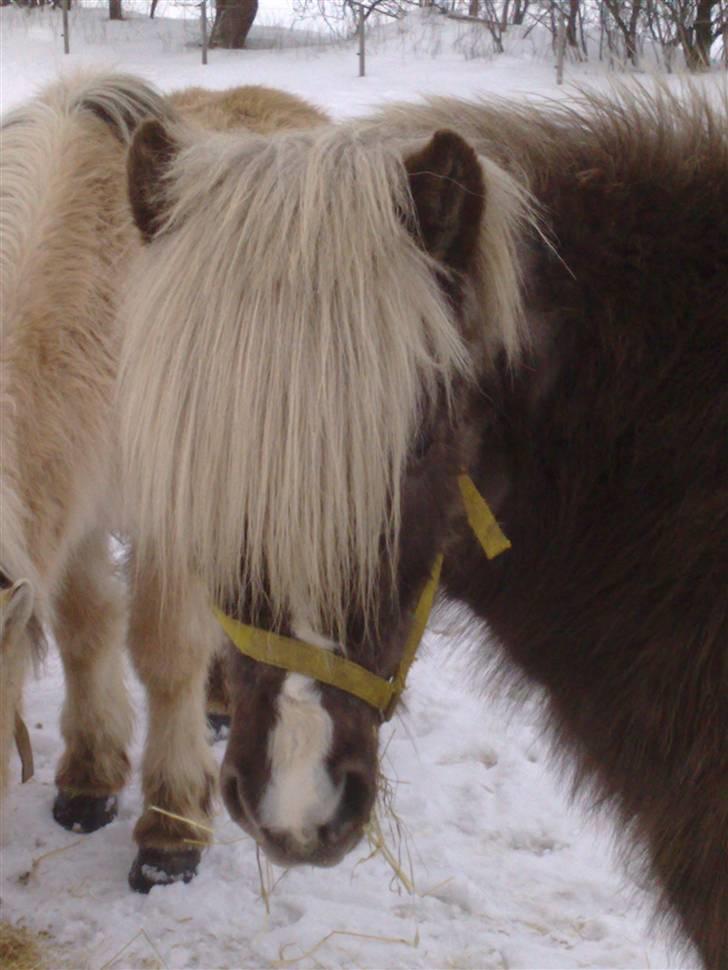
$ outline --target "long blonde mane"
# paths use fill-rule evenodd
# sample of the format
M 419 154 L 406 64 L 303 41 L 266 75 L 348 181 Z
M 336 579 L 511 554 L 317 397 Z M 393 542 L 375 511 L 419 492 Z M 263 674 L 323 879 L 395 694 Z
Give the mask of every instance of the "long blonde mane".
M 358 605 L 367 615 L 384 553 L 394 556 L 399 525 L 401 483 L 413 434 L 438 393 L 447 394 L 455 375 L 468 375 L 471 366 L 462 335 L 435 280 L 431 262 L 403 227 L 412 205 L 400 151 L 349 126 L 271 138 L 235 137 L 189 138 L 169 175 L 168 194 L 172 209 L 167 228 L 140 259 L 123 314 L 128 337 L 122 357 L 120 386 L 124 464 L 129 473 L 127 496 L 142 554 L 156 559 L 167 583 L 199 573 L 214 596 L 230 601 L 245 587 L 279 617 L 287 610 L 317 629 L 342 639 L 345 612 Z M 518 298 L 509 294 L 492 326 L 512 336 Z M 511 192 L 510 217 L 518 216 Z

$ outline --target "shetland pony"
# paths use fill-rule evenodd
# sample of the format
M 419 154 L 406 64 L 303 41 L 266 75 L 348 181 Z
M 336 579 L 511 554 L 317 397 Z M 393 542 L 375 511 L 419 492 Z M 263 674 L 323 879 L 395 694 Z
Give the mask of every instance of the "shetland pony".
M 108 533 L 116 505 L 112 461 L 115 437 L 111 408 L 119 335 L 115 320 L 119 278 L 125 275 L 129 257 L 137 243 L 124 188 L 124 155 L 133 130 L 143 117 L 166 115 L 161 97 L 139 80 L 121 75 L 82 77 L 60 83 L 3 119 L 0 177 L 0 263 L 2 270 L 2 346 L 0 360 L 0 581 L 4 589 L 0 614 L 0 673 L 2 718 L 0 722 L 0 798 L 6 789 L 10 748 L 26 667 L 41 648 L 43 623 L 52 627 L 64 665 L 67 692 L 61 722 L 65 748 L 55 779 L 59 790 L 53 813 L 60 822 L 90 831 L 109 820 L 115 812 L 115 797 L 130 770 L 126 752 L 131 730 L 131 711 L 124 688 L 120 649 L 125 633 L 123 592 L 109 554 Z
M 571 107 L 437 101 L 390 108 L 366 122 L 274 137 L 212 136 L 149 121 L 134 138 L 129 157 L 130 199 L 147 246 L 134 266 L 139 285 L 126 296 L 119 397 L 127 501 L 134 515 L 138 575 L 153 573 L 166 620 L 144 657 L 160 686 L 175 672 L 177 644 L 184 642 L 189 683 L 197 609 L 207 597 L 235 619 L 344 655 L 387 679 L 397 671 L 414 608 L 439 552 L 444 554 L 444 592 L 491 626 L 508 670 L 545 690 L 556 749 L 569 755 L 576 779 L 611 806 L 645 856 L 666 909 L 709 968 L 725 967 L 728 950 L 728 841 L 727 538 L 728 100 L 657 92 L 588 97 Z M 333 864 L 357 841 L 376 797 L 378 711 L 346 692 L 250 659 L 228 647 L 233 719 L 221 784 L 229 813 L 280 863 Z M 512 540 L 512 551 L 486 561 L 464 515 L 456 480 L 467 468 Z M 200 822 L 208 819 L 204 770 L 187 758 L 188 789 L 166 789 L 167 807 Z M 164 852 L 150 856 L 139 828 L 140 861 L 175 870 L 192 830 L 175 821 Z M 182 691 L 174 695 L 155 750 L 174 749 L 168 723 L 192 730 Z M 198 680 L 204 676 L 205 653 L 198 648 Z
M 66 749 L 58 769 L 54 815 L 61 824 L 90 831 L 110 820 L 116 811 L 116 796 L 129 771 L 126 749 L 131 729 L 131 716 L 118 649 L 126 633 L 125 598 L 109 556 L 108 532 L 121 524 L 115 488 L 115 423 L 111 408 L 119 335 L 114 314 L 131 255 L 141 242 L 128 207 L 124 161 L 132 131 L 143 117 L 172 117 L 171 104 L 196 123 L 223 128 L 245 121 L 250 129 L 321 124 L 326 117 L 301 99 L 272 89 L 250 85 L 221 92 L 180 91 L 165 99 L 139 80 L 121 75 L 79 77 L 61 82 L 2 121 L 1 201 L 3 322 L 0 367 L 0 636 L 0 801 L 7 786 L 10 752 L 28 662 L 41 651 L 43 623 L 51 625 L 63 659 L 67 692 L 61 723 Z M 211 682 L 222 685 L 218 672 Z

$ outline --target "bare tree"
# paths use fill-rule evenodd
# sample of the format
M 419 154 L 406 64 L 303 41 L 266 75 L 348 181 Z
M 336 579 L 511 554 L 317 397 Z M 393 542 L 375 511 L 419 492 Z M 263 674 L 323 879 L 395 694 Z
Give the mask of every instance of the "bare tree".
M 604 7 L 621 35 L 624 46 L 625 57 L 636 67 L 639 60 L 639 51 L 638 30 L 642 9 L 642 0 L 603 0 Z
M 565 49 L 561 54 L 581 60 L 588 58 L 587 36 L 599 29 L 599 57 L 605 50 L 616 66 L 627 62 L 638 68 L 646 39 L 656 47 L 667 69 L 671 70 L 676 51 L 682 50 L 686 66 L 692 71 L 710 67 L 711 59 L 722 55 L 728 66 L 728 0 L 294 0 L 294 8 L 301 14 L 316 8 L 339 34 L 344 23 L 346 36 L 352 36 L 363 13 L 365 21 L 374 13 L 395 17 L 402 17 L 413 7 L 427 7 L 450 18 L 482 25 L 490 34 L 495 53 L 503 52 L 505 34 L 514 26 L 525 25 L 526 36 L 537 24 L 551 31 L 555 57 L 561 49 L 559 38 L 563 20 L 565 36 Z

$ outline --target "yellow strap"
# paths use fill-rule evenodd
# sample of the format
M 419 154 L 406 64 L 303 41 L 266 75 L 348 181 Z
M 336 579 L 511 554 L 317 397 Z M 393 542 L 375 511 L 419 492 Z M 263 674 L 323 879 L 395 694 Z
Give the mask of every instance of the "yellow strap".
M 8 604 L 11 598 L 13 591 L 13 587 L 8 587 L 0 590 L 0 606 L 4 607 Z
M 256 628 L 232 619 L 217 608 L 213 608 L 216 618 L 231 641 L 244 654 L 252 659 L 281 669 L 306 675 L 326 684 L 337 687 L 359 698 L 379 710 L 384 711 L 392 700 L 393 685 L 352 661 L 310 644 Z
M 242 653 L 252 659 L 291 672 L 299 673 L 340 689 L 357 697 L 381 712 L 385 720 L 390 718 L 398 698 L 404 689 L 407 673 L 413 661 L 433 604 L 442 564 L 442 555 L 438 555 L 431 575 L 419 599 L 400 667 L 392 680 L 382 678 L 356 663 L 338 655 L 302 641 L 261 630 L 233 619 L 214 606 L 213 612 L 227 636 Z
M 424 588 L 415 610 L 412 624 L 408 638 L 405 645 L 401 662 L 393 681 L 393 695 L 389 708 L 385 713 L 385 720 L 389 720 L 399 697 L 405 689 L 407 675 L 416 655 L 417 650 L 424 634 L 437 590 L 444 556 L 440 553 L 436 557 L 430 578 Z
M 489 506 L 477 489 L 469 475 L 463 473 L 458 476 L 458 483 L 470 526 L 480 543 L 488 559 L 492 559 L 511 548 L 511 543 L 502 531 Z

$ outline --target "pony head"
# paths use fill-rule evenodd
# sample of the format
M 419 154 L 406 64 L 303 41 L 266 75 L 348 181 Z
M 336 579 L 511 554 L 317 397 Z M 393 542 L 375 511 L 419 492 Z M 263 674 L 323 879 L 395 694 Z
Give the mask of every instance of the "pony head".
M 508 176 L 484 160 L 458 135 L 445 129 L 407 146 L 379 136 L 371 126 L 341 126 L 275 136 L 201 135 L 148 122 L 137 134 L 129 155 L 130 202 L 146 242 L 124 310 L 127 338 L 121 362 L 120 401 L 127 494 L 140 556 L 154 562 L 169 601 L 184 594 L 191 577 L 203 580 L 214 604 L 239 621 L 341 654 L 387 680 L 397 671 L 419 597 L 444 544 L 457 498 L 457 472 L 469 462 L 468 436 L 458 433 L 482 370 L 496 353 L 517 353 L 519 315 L 515 239 L 524 201 Z M 222 772 L 222 793 L 231 815 L 280 863 L 333 864 L 358 841 L 374 803 L 378 782 L 378 710 L 347 692 L 252 660 L 229 646 L 228 672 L 235 711 Z

